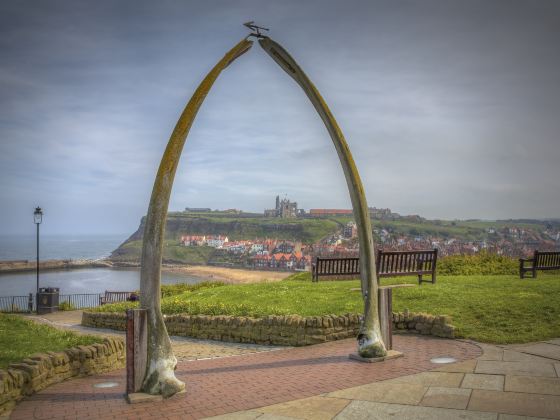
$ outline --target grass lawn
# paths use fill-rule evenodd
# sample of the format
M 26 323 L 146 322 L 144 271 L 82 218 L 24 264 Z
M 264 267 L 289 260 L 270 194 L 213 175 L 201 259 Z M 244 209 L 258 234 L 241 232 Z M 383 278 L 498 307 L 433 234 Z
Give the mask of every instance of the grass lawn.
M 86 345 L 102 341 L 99 337 L 82 335 L 78 335 L 68 331 L 62 331 L 46 325 L 37 324 L 21 316 L 15 315 L 0 314 L 0 368 L 6 368 L 10 362 L 17 362 L 37 352 L 55 351 L 59 351 L 79 345 Z
M 450 314 L 457 329 L 456 336 L 485 342 L 504 343 L 527 342 L 560 337 L 560 275 L 539 274 L 539 278 L 522 280 L 513 275 L 477 276 L 439 276 L 437 285 L 427 284 L 423 286 L 396 288 L 393 293 L 393 311 L 425 312 L 435 315 Z M 294 275 L 281 282 L 201 288 L 164 298 L 162 304 L 163 313 L 219 314 L 261 317 L 271 314 L 299 314 L 305 316 L 329 314 L 361 313 L 363 306 L 359 291 L 349 290 L 360 286 L 358 281 L 326 281 L 311 283 L 309 273 Z M 414 277 L 381 280 L 383 285 L 414 282 Z M 108 311 L 121 311 L 133 304 L 103 305 L 99 310 Z

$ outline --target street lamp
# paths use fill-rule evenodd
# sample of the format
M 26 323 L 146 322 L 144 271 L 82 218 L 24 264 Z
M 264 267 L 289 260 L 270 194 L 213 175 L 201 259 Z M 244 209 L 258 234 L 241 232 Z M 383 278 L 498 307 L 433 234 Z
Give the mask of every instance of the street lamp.
M 43 213 L 41 208 L 37 207 L 34 212 L 34 223 L 36 224 L 37 228 L 37 242 L 36 240 L 37 249 L 36 258 L 37 256 L 36 273 L 36 304 L 38 310 L 38 305 L 39 283 L 39 225 L 40 225 L 42 221 L 42 217 Z

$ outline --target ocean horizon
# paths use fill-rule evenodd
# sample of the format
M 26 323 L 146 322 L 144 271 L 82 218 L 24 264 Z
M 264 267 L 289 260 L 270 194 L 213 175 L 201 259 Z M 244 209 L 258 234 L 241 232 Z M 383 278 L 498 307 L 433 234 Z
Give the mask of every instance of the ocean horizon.
M 114 250 L 128 238 L 129 234 L 93 235 L 56 235 L 40 234 L 40 249 L 39 256 L 41 260 L 86 259 L 96 260 L 108 257 L 111 253 Z M 36 235 L 0 235 L 0 261 L 15 260 L 36 260 Z
M 130 291 L 139 289 L 140 272 L 138 268 L 123 269 L 101 268 L 87 268 L 67 270 L 49 270 L 40 273 L 40 287 L 60 287 L 60 294 L 93 293 L 101 293 L 106 290 L 121 290 Z M 122 243 L 129 237 L 126 233 L 119 235 L 40 235 L 40 257 L 41 261 L 55 259 L 88 259 L 95 260 L 107 257 Z M 29 260 L 34 261 L 36 257 L 36 237 L 32 235 L 0 235 L 0 261 L 13 260 Z M 36 272 L 6 273 L 0 274 L 0 296 L 22 296 L 35 291 L 36 285 Z M 184 274 L 164 273 L 162 275 L 162 284 L 188 283 L 193 284 L 207 279 Z

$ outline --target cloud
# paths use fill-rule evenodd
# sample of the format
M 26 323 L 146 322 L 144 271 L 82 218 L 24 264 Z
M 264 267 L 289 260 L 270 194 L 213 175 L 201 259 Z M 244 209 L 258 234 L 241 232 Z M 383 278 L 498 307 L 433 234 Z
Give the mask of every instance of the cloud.
M 559 4 L 553 1 L 485 1 L 453 2 L 443 1 L 259 2 L 253 1 L 208 3 L 173 1 L 76 2 L 53 0 L 46 2 L 5 2 L 0 5 L 0 147 L 0 233 L 28 231 L 28 213 L 38 203 L 48 210 L 52 232 L 132 232 L 146 209 L 157 165 L 173 126 L 197 84 L 223 54 L 247 33 L 240 23 L 253 18 L 272 28 L 271 35 L 291 52 L 323 94 L 343 130 L 357 162 L 371 205 L 429 217 L 458 218 L 558 217 L 560 168 L 558 143 L 560 99 Z M 342 172 L 326 130 L 298 86 L 257 45 L 223 72 L 205 101 L 192 128 L 178 170 L 171 202 L 172 210 L 194 205 L 259 211 L 270 206 L 276 194 L 286 194 L 305 208 L 330 207 L 347 208 L 350 204 Z

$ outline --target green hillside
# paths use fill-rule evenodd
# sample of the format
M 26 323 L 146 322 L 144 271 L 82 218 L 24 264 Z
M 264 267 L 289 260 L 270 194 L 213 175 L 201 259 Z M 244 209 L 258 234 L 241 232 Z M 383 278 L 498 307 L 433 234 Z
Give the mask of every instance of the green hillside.
M 212 248 L 206 247 L 182 247 L 179 243 L 182 235 L 219 235 L 228 236 L 231 241 L 240 240 L 271 239 L 299 241 L 305 244 L 312 244 L 341 231 L 342 226 L 353 219 L 349 217 L 310 218 L 295 218 L 291 219 L 269 218 L 256 214 L 212 211 L 203 213 L 181 212 L 169 212 L 165 234 L 164 262 L 193 264 L 212 264 L 231 265 L 229 259 Z M 558 243 L 556 232 L 560 232 L 560 222 L 553 220 L 546 221 L 534 220 L 511 220 L 493 221 L 471 220 L 460 221 L 428 220 L 418 217 L 399 216 L 393 219 L 371 220 L 376 244 L 384 243 L 385 247 L 394 245 L 396 238 L 404 238 L 409 241 L 423 240 L 427 248 L 432 247 L 430 240 L 439 240 L 442 247 L 449 238 L 459 242 L 484 241 L 507 251 L 509 256 L 519 256 L 520 250 L 525 244 L 534 249 L 548 249 Z M 111 260 L 118 262 L 138 262 L 140 257 L 145 220 L 144 217 L 135 233 L 111 255 Z M 523 229 L 523 237 L 519 236 L 516 230 Z M 381 232 L 386 236 L 381 239 Z
M 173 212 L 168 215 L 165 234 L 164 255 L 164 262 L 180 262 L 192 264 L 206 264 L 216 251 L 209 247 L 182 247 L 179 243 L 181 235 L 226 235 L 231 240 L 254 239 L 275 239 L 297 241 L 304 243 L 314 243 L 338 231 L 341 226 L 340 222 L 329 219 L 285 219 L 238 215 L 231 215 L 224 213 L 187 213 Z M 138 230 L 117 249 L 112 254 L 110 259 L 117 262 L 136 262 L 140 260 L 145 218 L 143 216 Z

